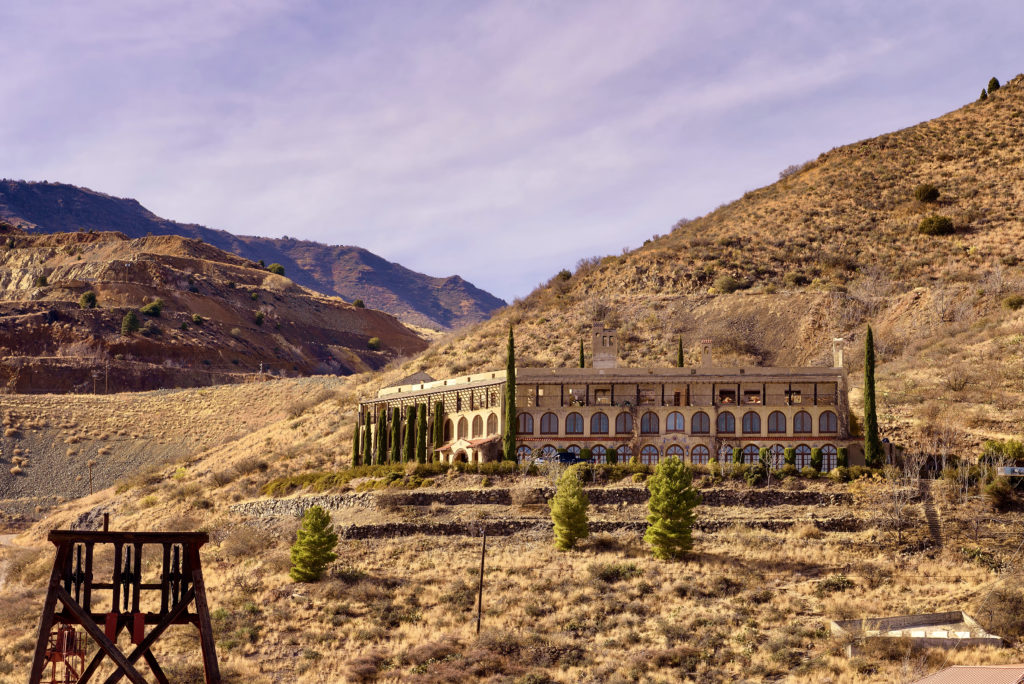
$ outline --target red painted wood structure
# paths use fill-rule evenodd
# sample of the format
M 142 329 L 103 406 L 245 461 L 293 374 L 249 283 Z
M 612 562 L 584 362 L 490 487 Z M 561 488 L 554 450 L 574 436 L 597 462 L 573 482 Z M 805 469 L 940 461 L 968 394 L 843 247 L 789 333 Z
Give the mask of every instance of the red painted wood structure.
M 55 625 L 80 625 L 100 648 L 81 672 L 78 682 L 89 682 L 106 656 L 116 665 L 116 670 L 104 681 L 114 684 L 124 678 L 135 684 L 147 684 L 136 665 L 143 658 L 159 684 L 170 684 L 150 649 L 170 625 L 192 624 L 198 627 L 206 684 L 221 684 L 201 566 L 199 548 L 209 540 L 206 533 L 125 532 L 52 530 L 48 538 L 57 548 L 39 627 L 38 637 L 28 683 L 39 684 L 52 653 L 50 636 Z M 161 547 L 161 570 L 158 582 L 143 583 L 142 551 L 147 545 Z M 113 549 L 113 571 L 109 582 L 94 581 L 93 570 L 97 549 L 101 545 L 111 545 Z M 126 629 L 134 647 L 127 655 L 117 646 L 118 636 Z M 159 592 L 159 607 L 154 610 L 143 611 L 140 606 L 143 592 L 154 592 L 146 595 L 155 608 Z

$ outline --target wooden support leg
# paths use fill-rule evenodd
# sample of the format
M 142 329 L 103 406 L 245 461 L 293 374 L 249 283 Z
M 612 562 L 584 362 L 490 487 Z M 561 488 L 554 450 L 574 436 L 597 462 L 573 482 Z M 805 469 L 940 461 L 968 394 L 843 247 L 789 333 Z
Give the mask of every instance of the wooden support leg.
M 214 639 L 201 567 L 199 549 L 197 545 L 189 544 L 187 553 L 189 557 L 193 588 L 195 592 L 195 601 L 205 674 L 206 684 L 222 684 L 215 649 Z
M 70 552 L 70 545 L 62 542 L 57 549 L 53 567 L 48 585 L 48 590 L 40 620 L 37 641 L 28 680 L 29 684 L 39 684 L 41 678 L 49 636 L 54 622 L 54 612 L 58 598 L 57 590 L 60 589 L 61 573 L 64 563 Z
M 147 684 L 145 680 L 141 675 L 125 657 L 116 644 L 111 641 L 92 619 L 89 615 L 85 613 L 77 603 L 58 585 L 55 590 L 57 597 L 78 622 L 100 647 L 114 662 L 133 684 Z
M 148 649 L 144 654 L 144 657 L 154 675 L 160 684 L 170 684 L 168 679 L 160 667 L 155 657 Z

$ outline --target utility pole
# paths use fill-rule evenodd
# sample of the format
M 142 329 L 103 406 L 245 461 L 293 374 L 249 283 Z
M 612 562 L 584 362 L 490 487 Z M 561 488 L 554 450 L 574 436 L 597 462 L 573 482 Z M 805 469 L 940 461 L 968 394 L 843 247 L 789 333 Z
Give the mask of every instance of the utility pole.
M 94 494 L 93 485 L 93 467 L 96 463 L 96 460 L 91 459 L 87 461 L 87 465 L 89 469 L 89 477 L 90 495 Z
M 476 631 L 479 636 L 481 625 L 482 603 L 482 599 L 484 572 L 484 565 L 486 549 L 486 527 L 483 530 L 481 553 L 480 572 L 479 579 L 478 602 L 478 610 Z

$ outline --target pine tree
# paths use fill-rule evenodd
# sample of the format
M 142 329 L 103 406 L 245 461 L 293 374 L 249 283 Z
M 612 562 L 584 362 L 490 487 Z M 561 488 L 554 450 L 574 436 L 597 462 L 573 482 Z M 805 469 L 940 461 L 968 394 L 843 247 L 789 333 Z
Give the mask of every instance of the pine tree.
M 992 77 L 988 84 L 988 95 L 991 95 L 1000 88 L 1000 82 L 996 77 Z
M 587 538 L 589 534 L 587 519 L 587 512 L 589 501 L 578 475 L 578 466 L 570 466 L 559 479 L 556 493 L 550 503 L 551 516 L 554 526 L 555 547 L 563 551 L 572 549 L 578 540 Z
M 319 580 L 328 564 L 338 557 L 334 550 L 338 541 L 338 536 L 334 531 L 328 513 L 319 506 L 313 506 L 305 511 L 302 522 L 290 551 L 291 568 L 289 575 L 295 582 L 314 582 Z
M 377 425 L 376 436 L 375 464 L 382 465 L 386 462 L 387 448 L 387 410 L 385 409 L 379 412 Z
M 419 404 L 417 413 L 418 414 L 416 436 L 417 440 L 416 445 L 416 460 L 420 463 L 427 463 L 427 408 L 426 404 Z
M 988 97 L 987 93 L 985 89 L 982 89 L 979 99 L 979 101 L 983 101 L 987 99 Z
M 678 559 L 692 548 L 692 530 L 696 517 L 696 508 L 702 499 L 692 484 L 692 471 L 675 456 L 658 463 L 652 476 L 648 478 L 647 486 L 650 492 L 648 521 L 649 525 L 643 539 L 651 545 L 654 557 L 665 560 Z
M 584 344 L 581 339 L 579 347 L 579 368 L 585 368 L 585 361 Z
M 866 466 L 877 469 L 883 465 L 882 445 L 879 439 L 875 399 L 875 379 L 874 375 L 875 361 L 873 334 L 870 326 L 868 326 L 865 341 L 865 370 L 864 393 L 864 425 L 865 439 L 864 450 Z
M 517 414 L 516 405 L 515 350 L 513 329 L 510 325 L 507 348 L 507 358 L 504 417 L 503 454 L 505 459 L 516 460 Z
M 140 326 L 138 318 L 134 310 L 129 310 L 122 319 L 121 330 L 122 335 L 128 335 L 139 330 Z
M 415 461 L 416 457 L 416 431 L 417 407 L 413 405 L 406 408 L 405 439 L 402 457 L 402 461 L 406 463 Z
M 399 407 L 392 408 L 389 443 L 390 449 L 389 462 L 394 463 L 399 463 L 403 457 L 402 450 L 402 426 L 401 411 Z
M 372 464 L 373 451 L 372 450 L 372 441 L 370 415 L 368 410 L 363 417 L 362 427 L 363 445 L 361 452 L 361 457 L 362 464 L 367 465 Z
M 676 365 L 681 368 L 684 367 L 684 352 L 681 337 L 678 340 L 677 361 Z
M 360 452 L 361 440 L 360 429 L 357 423 L 353 431 L 352 462 L 352 466 L 355 467 L 360 465 Z

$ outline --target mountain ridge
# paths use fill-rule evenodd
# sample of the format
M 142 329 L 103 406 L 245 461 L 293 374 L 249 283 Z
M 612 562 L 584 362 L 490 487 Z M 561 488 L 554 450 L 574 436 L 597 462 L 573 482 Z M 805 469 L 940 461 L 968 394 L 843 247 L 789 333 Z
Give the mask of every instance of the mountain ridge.
M 46 181 L 33 182 L 5 179 L 0 181 L 0 219 L 30 232 L 73 232 L 77 230 L 118 231 L 134 239 L 151 234 L 192 237 L 251 260 L 282 264 L 290 278 L 300 285 L 352 301 L 360 298 L 368 306 L 390 313 L 411 324 L 441 330 L 453 329 L 485 319 L 506 303 L 458 276 L 437 277 L 421 274 L 357 246 L 333 245 L 288 237 L 276 238 L 235 234 L 197 224 L 186 224 L 159 217 L 134 199 L 118 197 L 82 187 Z

